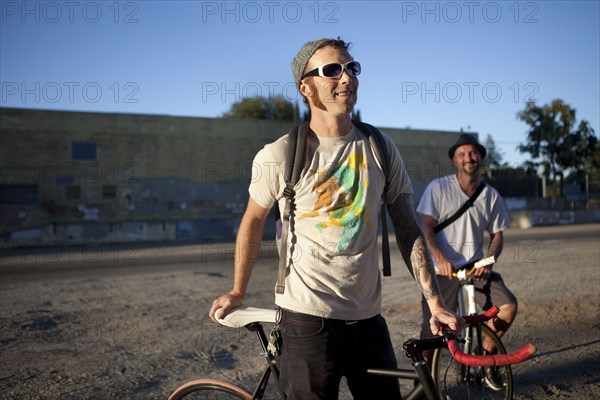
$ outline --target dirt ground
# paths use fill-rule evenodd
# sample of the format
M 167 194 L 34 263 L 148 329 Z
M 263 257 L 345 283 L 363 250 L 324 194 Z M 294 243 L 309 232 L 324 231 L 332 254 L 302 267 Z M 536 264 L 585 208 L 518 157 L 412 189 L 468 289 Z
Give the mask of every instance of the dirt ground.
M 232 277 L 231 256 L 233 244 L 148 248 L 116 248 L 99 251 L 97 247 L 11 252 L 4 252 L 0 269 L 0 399 L 164 399 L 177 387 L 188 380 L 210 377 L 230 381 L 247 388 L 256 381 L 263 362 L 254 336 L 246 331 L 222 328 L 209 321 L 207 314 L 212 298 L 230 289 Z M 533 359 L 514 367 L 515 399 L 599 399 L 600 393 L 600 225 L 592 224 L 507 231 L 503 257 L 496 267 L 520 301 L 518 319 L 504 341 L 510 351 L 530 341 L 539 348 Z M 402 341 L 418 335 L 420 313 L 419 296 L 416 287 L 395 252 L 392 278 L 384 278 L 384 315 L 388 321 L 401 363 L 406 365 L 401 348 Z M 272 243 L 266 243 L 265 256 L 256 264 L 246 304 L 271 308 L 277 264 Z

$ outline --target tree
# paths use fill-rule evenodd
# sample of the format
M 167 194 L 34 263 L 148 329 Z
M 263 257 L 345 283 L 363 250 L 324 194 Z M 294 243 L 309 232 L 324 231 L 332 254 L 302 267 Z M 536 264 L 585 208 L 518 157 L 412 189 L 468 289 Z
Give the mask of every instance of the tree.
M 493 179 L 492 174 L 494 171 L 498 171 L 502 168 L 507 167 L 506 163 L 502 163 L 503 156 L 502 152 L 497 147 L 495 142 L 490 134 L 488 134 L 484 142 L 484 146 L 487 152 L 485 159 L 483 161 L 484 170 L 486 175 L 487 175 L 488 179 Z
M 270 119 L 270 107 L 267 100 L 262 97 L 256 97 L 254 98 L 244 98 L 240 101 L 235 103 L 231 106 L 230 111 L 223 114 L 223 118 L 240 119 Z
M 284 120 L 291 121 L 298 120 L 295 117 L 295 108 L 293 104 L 282 96 L 277 96 L 271 100 L 270 103 L 272 111 L 272 119 L 279 120 Z
M 256 97 L 252 98 L 244 98 L 240 101 L 235 103 L 231 106 L 230 111 L 223 114 L 222 118 L 245 119 L 264 119 L 294 121 L 299 121 L 299 111 L 297 103 L 293 104 L 282 96 L 277 96 L 273 98 Z
M 517 118 L 526 123 L 530 127 L 526 142 L 518 146 L 519 151 L 523 153 L 529 153 L 532 157 L 534 165 L 544 167 L 543 176 L 550 177 L 554 187 L 553 194 L 553 200 L 558 192 L 563 193 L 563 181 L 565 172 L 574 171 L 579 171 L 589 166 L 598 140 L 588 122 L 583 119 L 576 127 L 576 110 L 572 108 L 561 99 L 555 99 L 549 104 L 540 107 L 533 102 L 528 102 L 525 109 L 517 114 Z M 561 179 L 557 190 L 557 178 Z

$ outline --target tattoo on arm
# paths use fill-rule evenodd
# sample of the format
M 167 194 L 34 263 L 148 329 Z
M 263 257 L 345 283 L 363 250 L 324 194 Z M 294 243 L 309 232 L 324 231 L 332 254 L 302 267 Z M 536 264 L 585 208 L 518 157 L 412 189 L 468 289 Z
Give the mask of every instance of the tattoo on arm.
M 504 233 L 500 232 L 492 235 L 488 249 L 487 253 L 487 257 L 494 255 L 497 261 L 503 249 L 503 234 Z
M 432 260 L 428 251 L 423 234 L 417 223 L 412 204 L 412 196 L 408 194 L 402 194 L 392 203 L 387 206 L 395 230 L 396 240 L 404 261 L 413 277 L 419 286 L 426 300 L 436 296 L 441 296 Z
M 431 259 L 426 248 L 423 236 L 419 236 L 415 241 L 411 255 L 411 267 L 416 281 L 419 285 L 426 300 L 440 294 L 440 291 Z

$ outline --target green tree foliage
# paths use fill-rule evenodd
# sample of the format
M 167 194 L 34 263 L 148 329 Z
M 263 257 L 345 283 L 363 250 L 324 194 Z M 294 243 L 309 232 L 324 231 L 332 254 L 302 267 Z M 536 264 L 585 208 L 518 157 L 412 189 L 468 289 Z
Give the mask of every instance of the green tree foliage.
M 488 166 L 493 168 L 497 168 L 505 166 L 503 159 L 504 156 L 502 151 L 497 147 L 495 142 L 492 136 L 488 134 L 484 142 L 484 147 L 486 148 L 487 154 L 485 159 Z
M 506 167 L 506 163 L 502 163 L 503 155 L 500 149 L 498 149 L 494 140 L 490 134 L 488 134 L 484 142 L 484 146 L 487 152 L 485 159 L 483 160 L 484 170 L 488 178 L 488 179 L 492 179 L 495 171 L 497 172 L 500 168 Z
M 589 169 L 574 172 L 565 179 L 565 182 L 570 183 L 577 183 L 581 185 L 582 191 L 589 191 L 596 194 L 596 197 L 591 200 L 593 200 L 593 206 L 596 208 L 600 208 L 600 198 L 597 197 L 597 194 L 600 193 L 600 145 L 596 145 L 594 152 L 589 163 Z
M 565 172 L 579 172 L 590 168 L 597 145 L 598 140 L 588 122 L 583 120 L 576 124 L 576 110 L 572 108 L 561 99 L 555 99 L 550 104 L 538 106 L 533 102 L 528 102 L 525 109 L 517 114 L 517 118 L 527 124 L 529 128 L 526 141 L 517 147 L 521 152 L 530 154 L 534 165 L 543 166 L 546 176 L 550 176 L 554 184 L 560 178 L 560 192 L 562 196 L 562 184 Z M 558 191 L 553 190 L 553 194 Z
M 294 121 L 299 121 L 299 112 L 298 105 L 287 100 L 282 96 L 277 96 L 273 98 L 258 97 L 250 98 L 244 98 L 232 105 L 229 112 L 223 114 L 222 118 L 243 119 L 268 119 Z
M 293 104 L 282 96 L 276 96 L 270 103 L 272 111 L 272 119 L 278 120 L 297 121 L 298 119 L 296 112 L 296 109 Z
M 268 102 L 262 97 L 256 97 L 254 98 L 244 98 L 240 101 L 235 103 L 231 106 L 230 111 L 223 114 L 223 118 L 240 119 L 269 119 L 269 109 Z

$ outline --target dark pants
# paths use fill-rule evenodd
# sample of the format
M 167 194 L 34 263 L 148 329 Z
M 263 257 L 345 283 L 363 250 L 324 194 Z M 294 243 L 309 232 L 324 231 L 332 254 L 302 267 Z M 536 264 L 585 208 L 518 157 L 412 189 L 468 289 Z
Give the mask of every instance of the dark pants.
M 500 274 L 496 272 L 492 272 L 488 280 L 484 281 L 475 282 L 475 300 L 477 304 L 482 310 L 486 311 L 494 305 L 500 306 L 507 304 L 517 304 L 517 300 L 513 293 L 507 288 Z M 457 309 L 460 286 L 458 279 L 450 279 L 446 277 L 438 275 L 437 277 L 442 296 L 448 309 L 453 310 Z M 422 306 L 423 318 L 421 330 L 421 338 L 426 338 L 434 336 L 431 332 L 429 321 L 432 316 L 426 301 L 422 296 Z
M 283 310 L 280 325 L 282 339 L 281 344 L 281 354 L 278 360 L 280 371 L 280 383 L 289 400 L 305 399 L 310 400 L 324 399 L 331 400 L 338 399 L 340 380 L 344 375 L 354 399 L 401 399 L 398 380 L 393 378 L 386 378 L 367 374 L 367 368 L 396 368 L 397 364 L 385 319 L 380 315 L 365 320 L 355 321 L 334 320 Z

